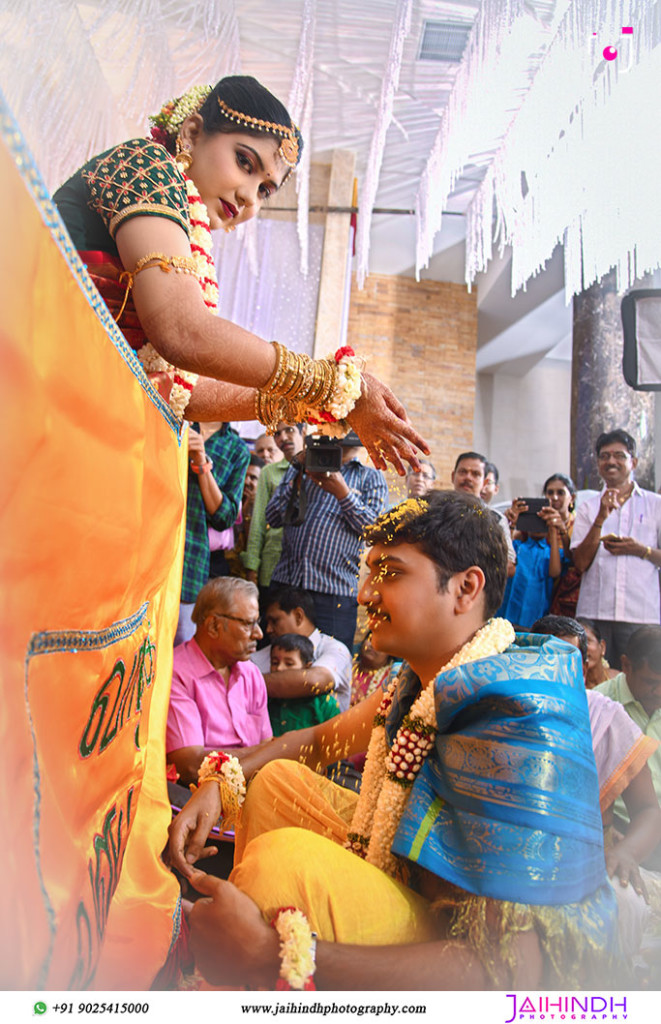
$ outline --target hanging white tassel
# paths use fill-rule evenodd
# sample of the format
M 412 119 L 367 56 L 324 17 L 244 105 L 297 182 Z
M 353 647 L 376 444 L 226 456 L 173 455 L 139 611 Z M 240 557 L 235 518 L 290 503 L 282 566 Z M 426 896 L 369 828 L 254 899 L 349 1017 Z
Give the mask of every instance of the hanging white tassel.
M 468 212 L 466 268 L 467 282 L 485 268 L 490 255 L 492 200 L 495 196 L 500 245 L 512 245 L 512 294 L 542 269 L 557 243 L 564 243 L 566 298 L 581 291 L 615 267 L 619 288 L 631 287 L 636 277 L 655 268 L 661 263 L 661 216 L 658 200 L 657 170 L 661 161 L 660 133 L 653 128 L 658 121 L 658 86 L 661 70 L 661 24 L 656 10 L 643 0 L 575 0 L 561 20 L 532 86 Z M 602 54 L 606 45 L 617 48 L 617 58 L 607 61 Z M 622 34 L 622 27 L 633 27 L 633 34 Z
M 443 209 L 461 171 L 472 159 L 496 148 L 506 131 L 511 115 L 529 84 L 531 57 L 541 48 L 547 29 L 530 12 L 524 0 L 484 0 L 477 15 L 446 107 L 422 177 L 416 200 L 416 276 L 427 265 L 433 252 L 434 239 L 441 226 Z
M 303 153 L 296 173 L 296 185 L 298 198 L 297 219 L 297 228 L 300 247 L 300 271 L 306 277 L 308 273 L 309 257 L 309 200 L 311 157 L 311 139 L 313 96 L 314 55 L 316 18 L 316 0 L 305 0 L 304 4 L 300 39 L 296 66 L 288 103 L 289 112 L 293 120 L 299 124 L 304 141 Z
M 311 145 L 305 144 L 297 172 L 296 180 L 297 194 L 297 232 L 300 250 L 300 272 L 306 278 L 309 271 L 309 216 L 311 165 Z M 304 140 L 310 140 L 312 128 L 312 81 L 310 85 L 301 120 L 300 127 Z
M 411 30 L 411 20 L 412 0 L 397 0 L 397 6 L 394 17 L 386 70 L 382 80 L 380 100 L 372 136 L 364 181 L 360 194 L 357 228 L 357 264 L 356 271 L 358 288 L 362 290 L 368 270 L 372 213 L 375 202 L 388 129 L 391 123 L 395 96 L 398 88 L 401 68 L 404 43 Z

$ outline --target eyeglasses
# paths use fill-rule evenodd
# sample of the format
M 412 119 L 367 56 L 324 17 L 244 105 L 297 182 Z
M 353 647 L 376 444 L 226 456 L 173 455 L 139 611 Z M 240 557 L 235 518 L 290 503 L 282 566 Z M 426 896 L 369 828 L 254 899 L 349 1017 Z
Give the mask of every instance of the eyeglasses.
M 624 452 L 602 451 L 598 453 L 597 458 L 599 462 L 604 462 L 609 460 L 612 458 L 619 462 L 625 462 L 629 457 L 629 452 Z
M 222 617 L 238 622 L 246 632 L 252 633 L 259 625 L 259 619 L 249 620 L 224 613 L 214 613 L 215 616 Z

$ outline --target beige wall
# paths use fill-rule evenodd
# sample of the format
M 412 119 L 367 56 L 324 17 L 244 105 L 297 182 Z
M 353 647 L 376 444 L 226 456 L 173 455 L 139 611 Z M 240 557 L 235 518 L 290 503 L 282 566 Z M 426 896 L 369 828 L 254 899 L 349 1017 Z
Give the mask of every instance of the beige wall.
M 473 447 L 473 428 L 475 393 L 475 360 L 477 329 L 476 296 L 461 285 L 430 281 L 416 282 L 413 278 L 371 275 L 366 281 L 364 290 L 359 291 L 353 282 L 348 327 L 348 344 L 368 360 L 367 368 L 390 385 L 406 407 L 411 419 L 430 444 L 440 484 L 448 486 L 456 453 Z
M 510 500 L 516 496 L 540 496 L 543 482 L 554 472 L 570 473 L 570 428 L 571 364 L 565 361 L 543 360 L 524 376 L 514 376 L 503 373 L 478 375 L 475 414 L 475 447 L 498 465 L 500 473 L 500 492 L 495 501 Z

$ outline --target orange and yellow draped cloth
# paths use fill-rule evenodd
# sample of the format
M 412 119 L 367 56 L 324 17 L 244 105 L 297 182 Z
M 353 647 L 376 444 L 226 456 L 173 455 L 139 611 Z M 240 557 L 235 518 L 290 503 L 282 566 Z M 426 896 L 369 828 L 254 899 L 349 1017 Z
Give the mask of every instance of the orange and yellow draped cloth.
M 2 609 L 0 614 L 2 689 L 0 719 L 2 851 L 0 869 L 0 988 L 148 989 L 177 937 L 180 911 L 177 884 L 160 860 L 170 814 L 166 791 L 164 740 L 171 670 L 172 641 L 180 586 L 185 455 L 175 419 L 148 381 L 79 260 L 0 95 L 0 194 L 2 233 L 0 263 L 0 410 L 4 446 L 0 506 Z

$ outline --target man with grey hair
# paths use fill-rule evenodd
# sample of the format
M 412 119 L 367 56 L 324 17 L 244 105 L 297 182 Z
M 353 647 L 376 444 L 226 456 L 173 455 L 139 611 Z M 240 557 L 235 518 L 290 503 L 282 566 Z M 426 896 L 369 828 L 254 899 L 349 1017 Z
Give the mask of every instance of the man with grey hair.
M 250 748 L 272 737 L 267 705 L 267 692 L 263 676 L 250 660 L 262 635 L 259 625 L 258 591 L 254 584 L 237 577 L 219 577 L 211 580 L 200 590 L 191 616 L 196 629 L 194 637 L 175 648 L 172 685 L 167 723 L 166 743 L 167 759 L 176 766 L 182 785 L 196 781 L 198 768 L 206 754 L 215 749 Z

